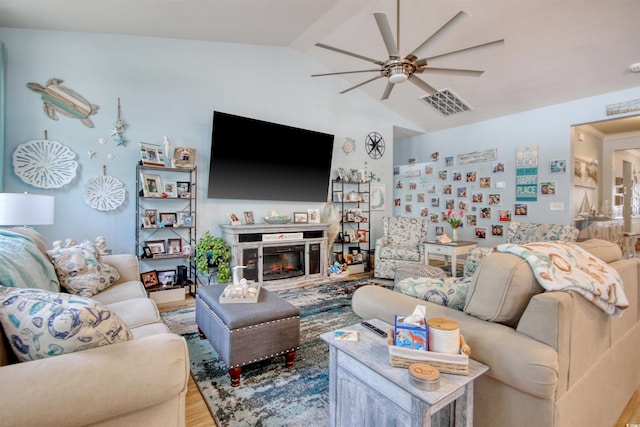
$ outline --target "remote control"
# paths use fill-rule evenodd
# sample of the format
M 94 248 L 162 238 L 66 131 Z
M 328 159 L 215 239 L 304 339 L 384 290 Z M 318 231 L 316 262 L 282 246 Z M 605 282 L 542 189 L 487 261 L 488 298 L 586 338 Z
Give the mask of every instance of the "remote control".
M 373 325 L 368 322 L 365 321 L 361 323 L 362 325 L 381 337 L 385 338 L 387 337 L 387 333 L 381 329 Z

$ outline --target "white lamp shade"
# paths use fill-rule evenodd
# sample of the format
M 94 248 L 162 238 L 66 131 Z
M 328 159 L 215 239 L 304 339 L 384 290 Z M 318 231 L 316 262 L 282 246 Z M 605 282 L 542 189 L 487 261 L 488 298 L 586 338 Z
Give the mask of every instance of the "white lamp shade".
M 54 196 L 23 193 L 0 193 L 0 225 L 46 225 L 54 223 Z

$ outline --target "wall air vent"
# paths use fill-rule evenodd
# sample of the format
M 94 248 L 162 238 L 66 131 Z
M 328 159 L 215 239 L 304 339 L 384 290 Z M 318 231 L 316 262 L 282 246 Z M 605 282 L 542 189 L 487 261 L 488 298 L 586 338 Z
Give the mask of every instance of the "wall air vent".
M 418 98 L 434 108 L 445 116 L 447 116 L 458 113 L 471 110 L 472 108 L 449 88 L 446 88 L 432 95 L 426 95 Z

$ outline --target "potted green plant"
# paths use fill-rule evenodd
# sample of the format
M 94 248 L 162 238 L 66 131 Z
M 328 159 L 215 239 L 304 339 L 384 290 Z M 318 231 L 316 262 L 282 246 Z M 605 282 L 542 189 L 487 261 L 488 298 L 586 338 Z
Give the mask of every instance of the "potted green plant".
M 231 268 L 230 264 L 231 256 L 231 246 L 220 237 L 213 237 L 208 230 L 199 240 L 195 247 L 195 260 L 198 273 L 209 276 L 211 267 L 217 272 L 217 279 L 218 283 L 226 283 L 230 281 L 231 277 Z

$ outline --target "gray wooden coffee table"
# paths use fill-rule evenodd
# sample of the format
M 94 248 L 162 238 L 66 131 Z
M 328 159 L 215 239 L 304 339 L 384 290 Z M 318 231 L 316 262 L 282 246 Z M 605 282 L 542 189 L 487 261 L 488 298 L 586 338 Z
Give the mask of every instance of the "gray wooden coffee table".
M 330 386 L 329 390 L 331 426 L 386 426 L 391 425 L 412 427 L 448 424 L 448 419 L 454 416 L 455 426 L 473 426 L 473 381 L 489 369 L 485 365 L 470 358 L 469 375 L 440 374 L 440 387 L 434 391 L 424 391 L 413 386 L 409 381 L 408 369 L 391 366 L 386 340 L 358 324 L 343 329 L 357 330 L 359 334 L 359 341 L 343 341 L 334 339 L 334 331 L 326 333 L 320 336 L 330 347 Z M 376 319 L 368 321 L 386 331 L 389 325 Z M 449 407 L 449 411 L 441 410 Z

